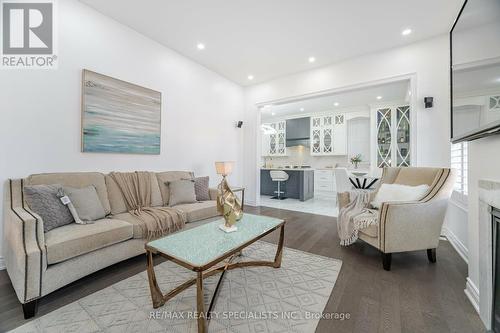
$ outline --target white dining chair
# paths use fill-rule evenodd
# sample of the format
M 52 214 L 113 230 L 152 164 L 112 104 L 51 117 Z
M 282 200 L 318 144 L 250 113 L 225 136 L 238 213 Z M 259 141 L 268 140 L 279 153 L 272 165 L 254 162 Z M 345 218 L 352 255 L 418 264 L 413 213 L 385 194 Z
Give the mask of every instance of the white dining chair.
M 344 168 L 338 167 L 340 168 L 335 168 L 334 172 L 336 184 L 336 192 L 339 193 L 351 191 L 353 187 L 349 179 L 349 174 L 346 168 Z

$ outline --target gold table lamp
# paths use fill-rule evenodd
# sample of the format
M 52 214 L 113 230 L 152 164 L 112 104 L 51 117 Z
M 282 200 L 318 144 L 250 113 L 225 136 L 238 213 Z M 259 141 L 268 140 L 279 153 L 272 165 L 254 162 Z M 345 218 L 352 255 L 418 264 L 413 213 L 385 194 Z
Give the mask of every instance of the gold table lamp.
M 217 207 L 218 212 L 223 215 L 225 221 L 224 225 L 219 225 L 220 229 L 226 232 L 233 232 L 237 230 L 235 223 L 242 218 L 243 214 L 241 203 L 236 195 L 232 191 L 229 186 L 226 177 L 228 175 L 232 172 L 234 162 L 225 161 L 223 162 L 215 162 L 215 165 L 217 174 L 222 175 L 222 180 L 218 186 Z

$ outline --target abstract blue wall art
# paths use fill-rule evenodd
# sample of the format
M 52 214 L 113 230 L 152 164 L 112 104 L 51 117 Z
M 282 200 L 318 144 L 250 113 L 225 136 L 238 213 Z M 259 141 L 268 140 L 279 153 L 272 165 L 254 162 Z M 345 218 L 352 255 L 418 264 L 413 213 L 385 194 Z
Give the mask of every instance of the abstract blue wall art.
M 83 73 L 82 108 L 82 152 L 107 153 L 145 154 L 160 154 L 161 128 L 161 93 L 156 91 L 84 69 Z

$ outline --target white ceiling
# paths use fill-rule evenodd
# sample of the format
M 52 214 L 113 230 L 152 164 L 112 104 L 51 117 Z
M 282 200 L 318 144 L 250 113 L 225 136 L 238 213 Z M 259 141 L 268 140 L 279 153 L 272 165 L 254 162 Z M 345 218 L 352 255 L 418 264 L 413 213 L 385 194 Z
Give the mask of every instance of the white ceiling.
M 352 57 L 410 43 L 448 32 L 464 0 L 313 0 L 263 0 L 259 1 L 241 0 L 182 0 L 176 1 L 154 0 L 80 0 L 101 12 L 236 82 L 242 85 L 254 84 L 288 74 L 322 66 Z M 411 28 L 414 33 L 402 37 L 401 30 Z M 205 50 L 199 51 L 196 46 L 200 41 L 206 45 Z M 317 59 L 313 64 L 308 62 L 310 55 Z M 249 74 L 255 75 L 253 82 L 246 79 Z
M 399 102 L 409 100 L 409 80 L 402 81 L 375 86 L 332 94 L 319 97 L 275 105 L 266 105 L 261 110 L 262 114 L 261 118 L 262 122 L 267 122 L 273 119 L 280 118 L 287 116 L 297 116 L 326 111 L 347 111 L 345 110 L 356 111 L 366 109 L 373 104 L 382 104 L 388 102 Z M 382 99 L 376 99 L 379 95 Z M 339 103 L 336 107 L 334 103 Z M 358 110 L 355 107 L 360 107 Z

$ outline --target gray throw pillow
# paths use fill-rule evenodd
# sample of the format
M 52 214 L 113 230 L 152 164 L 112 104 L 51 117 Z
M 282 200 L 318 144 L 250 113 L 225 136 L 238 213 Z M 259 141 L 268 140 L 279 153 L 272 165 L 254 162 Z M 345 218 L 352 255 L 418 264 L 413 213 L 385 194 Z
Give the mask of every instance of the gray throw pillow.
M 68 196 L 76 211 L 78 215 L 75 219 L 75 221 L 78 221 L 78 217 L 84 224 L 91 222 L 104 218 L 106 214 L 102 204 L 98 196 L 95 186 L 92 185 L 82 188 L 63 187 L 64 194 Z
M 196 196 L 196 200 L 201 201 L 205 201 L 210 200 L 209 187 L 209 178 L 210 177 L 207 176 L 203 177 L 197 177 L 194 179 L 195 183 L 194 182 Z
M 168 185 L 170 192 L 169 202 L 169 206 L 173 206 L 181 204 L 192 203 L 196 203 L 195 182 L 194 180 L 188 180 L 183 179 L 179 180 L 173 181 L 165 183 Z
M 29 207 L 43 219 L 44 232 L 47 232 L 55 228 L 72 223 L 74 220 L 68 208 L 61 201 L 58 196 L 58 193 L 62 187 L 61 185 L 35 185 L 31 186 L 25 186 L 24 189 L 25 199 Z

